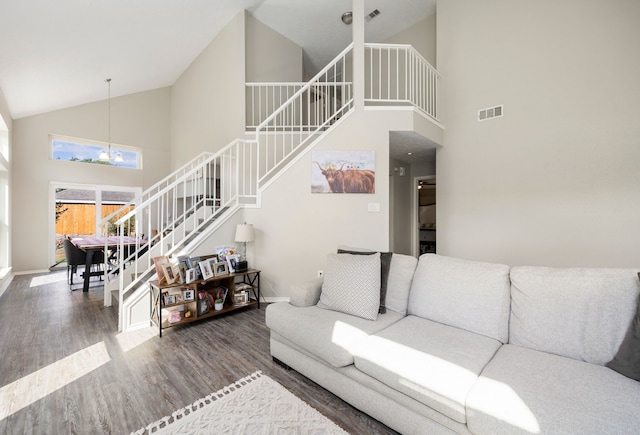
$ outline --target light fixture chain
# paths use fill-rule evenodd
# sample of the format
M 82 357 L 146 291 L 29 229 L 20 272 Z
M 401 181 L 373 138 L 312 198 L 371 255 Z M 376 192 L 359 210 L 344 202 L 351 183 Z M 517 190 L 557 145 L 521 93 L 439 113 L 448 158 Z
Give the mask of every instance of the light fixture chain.
M 111 78 L 108 78 L 105 80 L 108 84 L 108 150 L 109 160 L 111 157 Z

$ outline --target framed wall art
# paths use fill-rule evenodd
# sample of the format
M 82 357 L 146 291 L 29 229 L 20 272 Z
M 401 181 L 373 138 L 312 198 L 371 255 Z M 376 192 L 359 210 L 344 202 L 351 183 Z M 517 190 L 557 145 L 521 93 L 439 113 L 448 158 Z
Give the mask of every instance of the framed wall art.
M 330 151 L 314 150 L 311 156 L 311 193 L 360 193 L 371 194 L 375 193 L 375 151 Z

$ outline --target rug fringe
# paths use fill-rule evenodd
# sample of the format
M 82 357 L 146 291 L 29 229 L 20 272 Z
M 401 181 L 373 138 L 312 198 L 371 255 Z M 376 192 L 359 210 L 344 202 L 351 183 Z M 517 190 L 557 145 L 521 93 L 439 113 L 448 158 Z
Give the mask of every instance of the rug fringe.
M 196 411 L 210 403 L 221 399 L 232 392 L 256 380 L 262 376 L 262 371 L 259 370 L 226 386 L 217 391 L 206 396 L 181 409 L 174 411 L 170 416 L 166 416 L 136 431 L 131 433 L 131 435 L 137 435 L 152 434 L 172 423 Z

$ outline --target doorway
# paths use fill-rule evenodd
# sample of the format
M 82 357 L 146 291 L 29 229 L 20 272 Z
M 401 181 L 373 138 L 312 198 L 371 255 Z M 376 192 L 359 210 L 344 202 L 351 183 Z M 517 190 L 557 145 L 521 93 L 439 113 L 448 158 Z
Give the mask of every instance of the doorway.
M 436 253 L 436 232 L 437 228 L 436 221 L 436 176 L 425 176 L 421 177 L 415 177 L 413 187 L 414 191 L 413 202 L 413 238 L 413 254 L 417 257 L 426 253 Z
M 99 225 L 102 220 L 132 200 L 141 193 L 141 188 L 133 188 L 110 186 L 72 184 L 66 183 L 52 183 L 50 192 L 51 216 L 50 246 L 51 247 L 49 264 L 53 267 L 65 261 L 62 239 L 69 237 L 78 237 L 99 235 L 103 232 Z

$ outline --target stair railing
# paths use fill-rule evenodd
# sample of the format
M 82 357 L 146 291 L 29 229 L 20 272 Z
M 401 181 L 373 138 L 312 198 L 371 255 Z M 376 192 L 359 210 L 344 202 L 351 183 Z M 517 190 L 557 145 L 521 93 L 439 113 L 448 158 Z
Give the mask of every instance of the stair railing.
M 113 235 L 120 236 L 130 235 L 133 228 L 144 228 L 153 229 L 147 239 L 136 239 L 135 245 L 129 247 L 123 237 L 119 238 L 118 256 L 115 263 L 110 264 L 111 270 L 106 273 L 106 283 L 117 278 L 119 291 L 118 297 L 119 308 L 127 297 L 127 293 L 148 277 L 149 272 L 154 270 L 153 257 L 172 254 L 189 242 L 189 237 L 196 234 L 222 212 L 237 205 L 256 203 L 257 190 L 257 145 L 255 141 L 236 140 L 214 154 L 208 154 L 190 166 L 189 170 L 182 170 L 171 176 L 172 182 L 159 187 L 129 211 L 118 218 L 115 222 L 103 220 L 104 232 L 109 226 Z M 111 305 L 111 293 L 105 288 L 105 305 Z M 133 277 L 131 281 L 125 279 L 125 272 Z
M 272 82 L 267 82 L 259 83 L 255 82 L 253 83 L 246 83 L 245 101 L 246 113 L 245 121 L 247 131 L 253 131 L 269 116 L 284 104 L 299 90 L 306 85 L 306 82 L 286 82 L 282 83 Z
M 312 79 L 299 89 L 285 102 L 256 127 L 255 132 L 259 147 L 259 156 L 258 181 L 261 189 L 280 170 L 322 133 L 353 108 L 352 75 L 350 61 L 354 44 L 350 44 Z
M 154 195 L 162 189 L 174 183 L 179 178 L 185 174 L 193 170 L 194 167 L 198 167 L 213 155 L 209 152 L 203 152 L 169 175 L 156 183 L 144 191 L 142 194 L 109 215 L 102 219 L 100 224 L 102 228 L 109 228 L 106 223 L 119 219 L 123 214 L 123 210 L 127 210 L 132 209 L 135 205 L 145 201 Z M 108 234 L 107 232 L 103 231 L 103 235 Z

